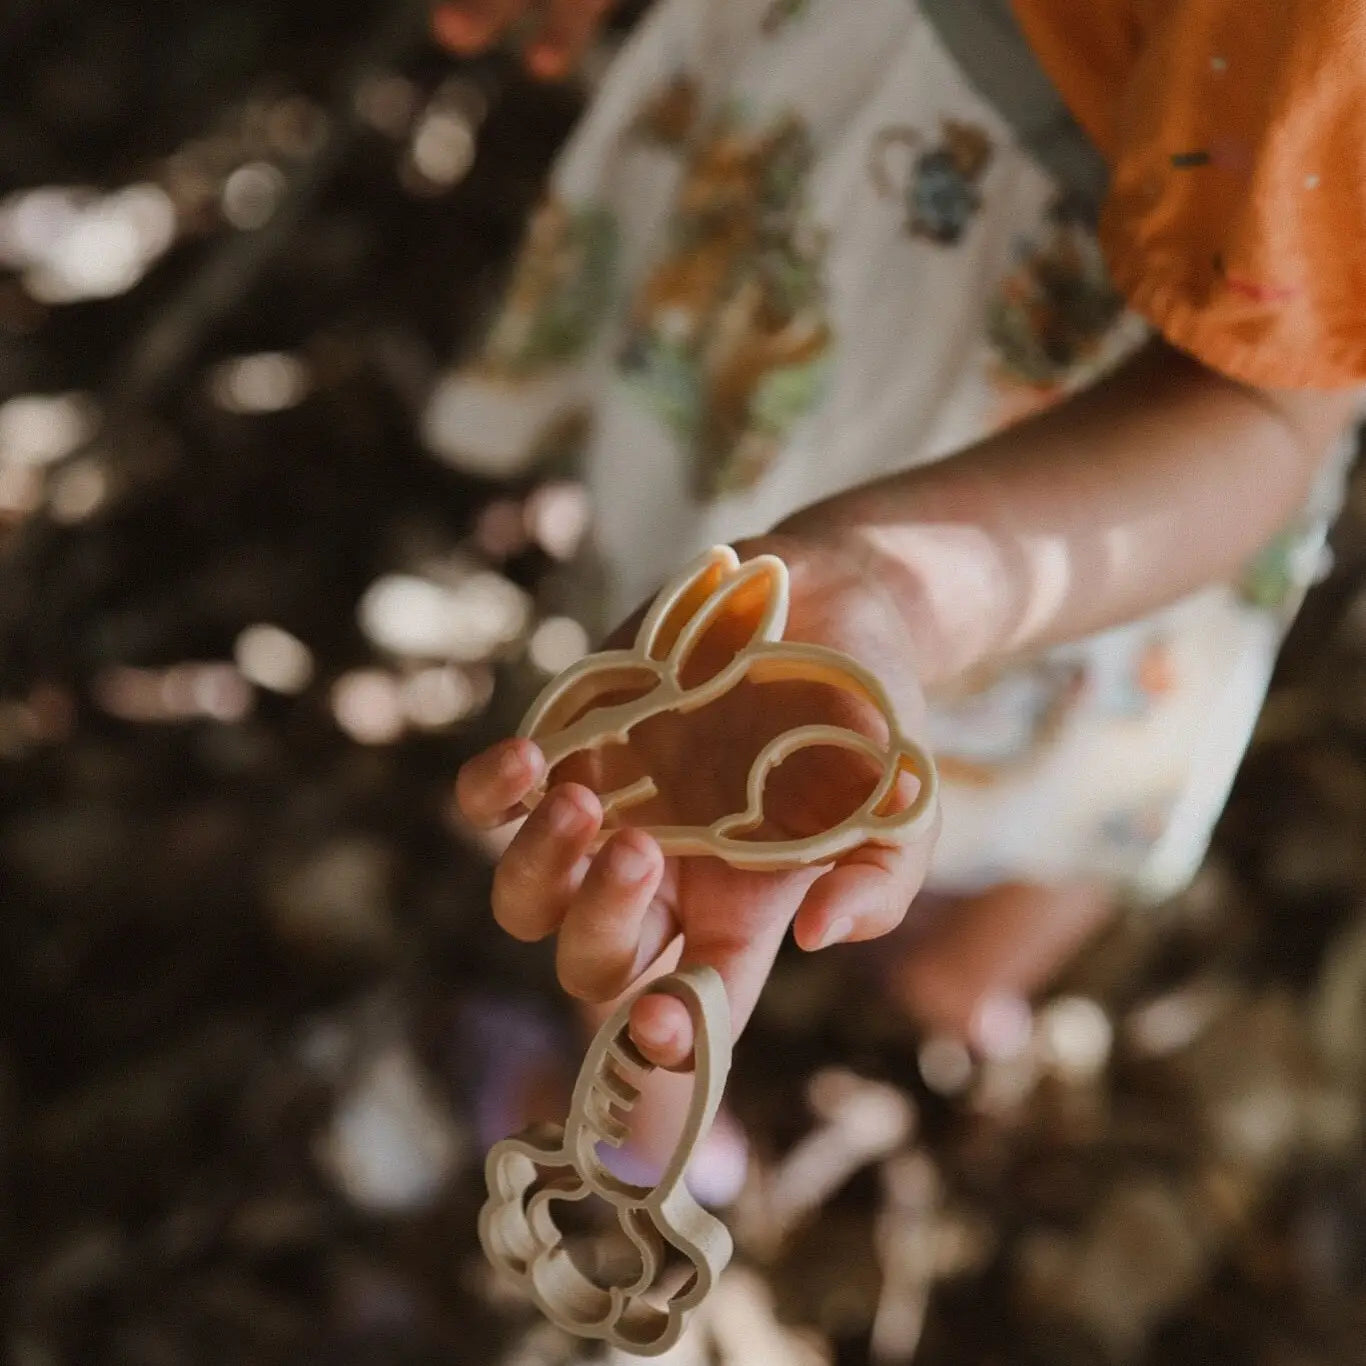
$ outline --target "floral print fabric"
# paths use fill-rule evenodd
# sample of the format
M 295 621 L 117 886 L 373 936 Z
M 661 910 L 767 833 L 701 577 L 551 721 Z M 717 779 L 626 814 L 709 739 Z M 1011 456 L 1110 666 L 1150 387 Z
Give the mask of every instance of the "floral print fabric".
M 751 486 L 761 478 L 792 426 L 816 405 L 831 334 L 824 312 L 820 237 L 804 219 L 804 186 L 814 156 L 808 131 L 797 118 L 780 118 L 755 128 L 732 116 L 722 119 L 689 151 L 664 254 L 646 276 L 633 301 L 619 362 L 693 458 L 695 494 L 702 500 Z

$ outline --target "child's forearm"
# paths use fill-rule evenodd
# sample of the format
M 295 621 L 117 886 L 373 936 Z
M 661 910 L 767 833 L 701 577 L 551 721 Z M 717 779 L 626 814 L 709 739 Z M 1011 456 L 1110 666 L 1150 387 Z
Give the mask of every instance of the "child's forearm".
M 997 658 L 1084 635 L 1144 614 L 1210 583 L 1229 579 L 1293 517 L 1358 398 L 1354 393 L 1270 393 L 1241 387 L 1161 345 L 1149 348 L 1096 388 L 947 460 L 862 486 L 805 510 L 782 524 L 777 532 L 850 550 L 893 594 L 912 631 L 926 683 L 939 682 Z

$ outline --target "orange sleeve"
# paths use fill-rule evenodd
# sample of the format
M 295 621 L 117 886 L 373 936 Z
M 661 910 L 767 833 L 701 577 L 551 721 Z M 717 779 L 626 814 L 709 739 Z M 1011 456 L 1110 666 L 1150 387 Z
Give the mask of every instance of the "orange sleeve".
M 1231 377 L 1263 387 L 1334 388 L 1366 383 L 1366 0 L 1094 0 L 1094 11 L 1058 0 L 1016 0 L 1021 24 L 1045 67 L 1111 164 L 1111 190 L 1101 218 L 1101 239 L 1115 283 L 1132 305 L 1175 345 Z

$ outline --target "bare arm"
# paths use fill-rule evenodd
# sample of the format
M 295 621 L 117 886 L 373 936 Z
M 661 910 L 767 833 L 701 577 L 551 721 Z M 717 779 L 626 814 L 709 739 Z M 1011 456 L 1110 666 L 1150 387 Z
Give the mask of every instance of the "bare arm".
M 1145 614 L 1207 584 L 1229 579 L 1295 515 L 1331 445 L 1351 416 L 1360 394 L 1256 391 L 1219 376 L 1162 344 L 1154 344 L 1093 389 L 952 458 L 851 490 L 797 514 L 776 528 L 778 534 L 850 551 L 893 595 L 911 630 L 923 682 L 931 685 L 988 661 L 1087 634 Z
M 1093 391 L 946 461 L 839 495 L 798 515 L 741 551 L 778 550 L 793 571 L 788 635 L 848 652 L 884 680 L 912 734 L 923 716 L 920 684 L 942 682 L 982 663 L 1138 616 L 1210 582 L 1230 577 L 1293 516 L 1354 402 L 1351 395 L 1276 395 L 1241 388 L 1162 347 L 1154 347 Z M 528 818 L 499 864 L 494 900 L 500 924 L 523 940 L 557 934 L 562 983 L 585 999 L 609 999 L 679 933 L 686 962 L 711 964 L 726 981 L 736 1030 L 746 1021 L 789 925 L 806 949 L 878 937 L 897 925 L 922 883 L 933 841 L 857 850 L 819 876 L 741 873 L 715 860 L 667 860 L 643 831 L 618 829 L 597 856 L 588 856 L 604 818 L 592 791 L 562 782 Z M 1056 898 L 1021 920 L 949 921 L 937 956 L 923 957 L 939 1005 L 928 1011 L 942 1027 L 960 1028 L 987 994 L 1022 991 L 1021 974 L 1037 977 L 1091 913 L 1089 895 L 1062 921 Z M 807 720 L 805 705 L 737 692 L 738 713 L 703 708 L 644 763 L 665 791 L 696 793 L 700 768 L 737 766 L 723 786 L 740 791 L 751 752 L 736 736 L 760 736 Z M 477 825 L 498 825 L 545 777 L 544 758 L 528 740 L 510 740 L 469 761 L 459 783 L 462 810 Z M 656 997 L 642 1001 L 632 1019 L 637 1044 L 665 1068 L 680 1065 L 691 1049 L 691 1025 L 677 1004 Z M 815 815 L 826 778 L 794 783 L 793 827 Z

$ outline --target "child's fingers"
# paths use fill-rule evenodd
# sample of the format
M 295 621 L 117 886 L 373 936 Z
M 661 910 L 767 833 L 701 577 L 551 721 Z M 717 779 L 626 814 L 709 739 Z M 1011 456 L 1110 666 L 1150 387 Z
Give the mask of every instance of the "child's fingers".
M 628 829 L 617 832 L 593 861 L 565 913 L 557 945 L 557 971 L 561 984 L 570 995 L 586 1001 L 604 1001 L 620 993 L 644 966 L 641 949 L 642 931 L 664 873 L 663 857 L 656 842 L 640 831 Z
M 527 942 L 539 940 L 556 931 L 584 877 L 586 855 L 601 826 L 602 809 L 595 795 L 587 789 L 568 784 L 553 789 L 527 820 L 496 867 L 492 892 L 493 913 L 498 924 L 514 937 Z
M 785 935 L 788 917 L 775 914 L 763 917 L 751 933 L 728 931 L 686 938 L 679 968 L 701 965 L 712 966 L 722 977 L 730 1008 L 732 1033 L 737 1038 L 747 1023 Z M 677 1070 L 690 1064 L 694 1040 L 692 1020 L 685 1005 L 676 998 L 661 994 L 646 994 L 634 1006 L 631 1015 L 632 1038 L 648 1059 L 660 1067 Z
M 530 740 L 513 738 L 498 743 L 468 761 L 460 770 L 456 785 L 457 804 L 463 817 L 479 829 L 490 829 L 506 823 L 514 817 L 521 801 L 544 781 L 546 774 L 545 760 L 539 748 Z
M 854 851 L 812 884 L 794 921 L 794 939 L 803 950 L 814 951 L 841 943 L 861 942 L 887 934 L 900 924 L 923 882 L 934 841 L 929 838 L 901 848 L 869 845 Z
M 549 8 L 537 39 L 527 53 L 528 63 L 533 73 L 545 79 L 556 79 L 568 73 L 579 61 L 614 0 L 550 0 Z
M 684 1068 L 691 1056 L 694 1042 L 692 1021 L 687 1009 L 677 998 L 662 994 L 645 994 L 633 1006 L 630 1019 L 631 1034 L 634 1041 L 649 1060 L 657 1066 L 669 1069 Z
M 448 0 L 437 8 L 433 16 L 433 28 L 438 41 L 451 50 L 463 54 L 470 54 L 480 51 L 496 39 L 526 6 L 527 0 Z

